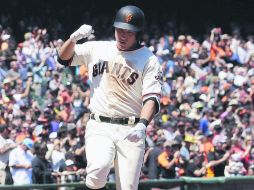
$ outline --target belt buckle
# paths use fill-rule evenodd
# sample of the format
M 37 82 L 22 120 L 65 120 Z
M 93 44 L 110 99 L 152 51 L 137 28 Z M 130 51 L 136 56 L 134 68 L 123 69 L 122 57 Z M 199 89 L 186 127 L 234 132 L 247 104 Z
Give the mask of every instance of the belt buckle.
M 135 124 L 135 116 L 130 116 L 128 119 L 128 125 L 132 125 Z

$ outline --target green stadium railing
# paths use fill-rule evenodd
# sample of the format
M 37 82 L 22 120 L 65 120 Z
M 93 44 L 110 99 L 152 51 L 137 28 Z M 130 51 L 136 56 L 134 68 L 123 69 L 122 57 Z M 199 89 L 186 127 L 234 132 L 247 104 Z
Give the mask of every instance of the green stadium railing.
M 182 190 L 254 190 L 254 176 L 241 176 L 237 177 L 225 177 L 203 178 L 198 178 L 184 177 L 177 179 L 144 180 L 140 181 L 138 190 L 150 190 L 153 188 L 166 189 L 166 190 L 170 189 L 175 188 Z M 80 190 L 84 188 L 84 182 L 74 182 L 76 183 L 54 184 L 43 184 L 21 185 L 0 185 L 0 190 L 6 190 L 10 189 L 12 190 L 16 189 L 20 190 L 24 189 L 28 190 L 41 189 L 45 190 L 52 189 L 57 189 L 60 187 L 66 187 L 67 190 Z M 106 186 L 108 190 L 115 190 L 115 182 L 108 182 Z

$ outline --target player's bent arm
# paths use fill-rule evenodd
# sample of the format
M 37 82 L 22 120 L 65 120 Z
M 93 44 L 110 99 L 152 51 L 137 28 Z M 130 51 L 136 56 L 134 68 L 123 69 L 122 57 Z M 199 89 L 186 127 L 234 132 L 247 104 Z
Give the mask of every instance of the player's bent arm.
M 68 66 L 68 65 L 71 61 L 72 57 L 73 59 L 74 51 L 75 43 L 70 40 L 72 39 L 68 39 L 68 40 L 63 43 L 65 44 L 63 44 L 58 52 L 58 62 L 63 65 Z
M 58 62 L 63 65 L 68 66 L 69 66 L 72 61 L 72 59 L 74 55 L 74 49 L 76 42 L 84 38 L 86 38 L 92 34 L 93 32 L 92 26 L 84 24 L 80 27 L 80 28 L 70 35 L 70 38 L 66 41 L 64 43 L 60 49 L 58 58 Z

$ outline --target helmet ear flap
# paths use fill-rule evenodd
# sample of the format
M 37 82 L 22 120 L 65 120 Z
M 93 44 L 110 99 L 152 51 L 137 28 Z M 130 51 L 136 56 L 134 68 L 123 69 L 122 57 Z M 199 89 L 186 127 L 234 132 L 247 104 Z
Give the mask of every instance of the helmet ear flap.
M 143 31 L 139 31 L 141 32 L 137 32 L 136 35 L 136 39 L 138 44 L 141 44 L 142 41 Z

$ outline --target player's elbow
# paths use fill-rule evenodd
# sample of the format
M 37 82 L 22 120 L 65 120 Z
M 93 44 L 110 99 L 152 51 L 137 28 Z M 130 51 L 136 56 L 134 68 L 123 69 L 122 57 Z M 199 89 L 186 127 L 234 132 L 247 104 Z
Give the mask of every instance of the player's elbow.
M 64 57 L 60 50 L 59 53 L 57 50 L 57 59 L 58 63 L 64 66 L 70 66 L 71 61 L 72 63 L 73 55 L 71 58 L 67 59 L 66 60 L 65 55 Z

